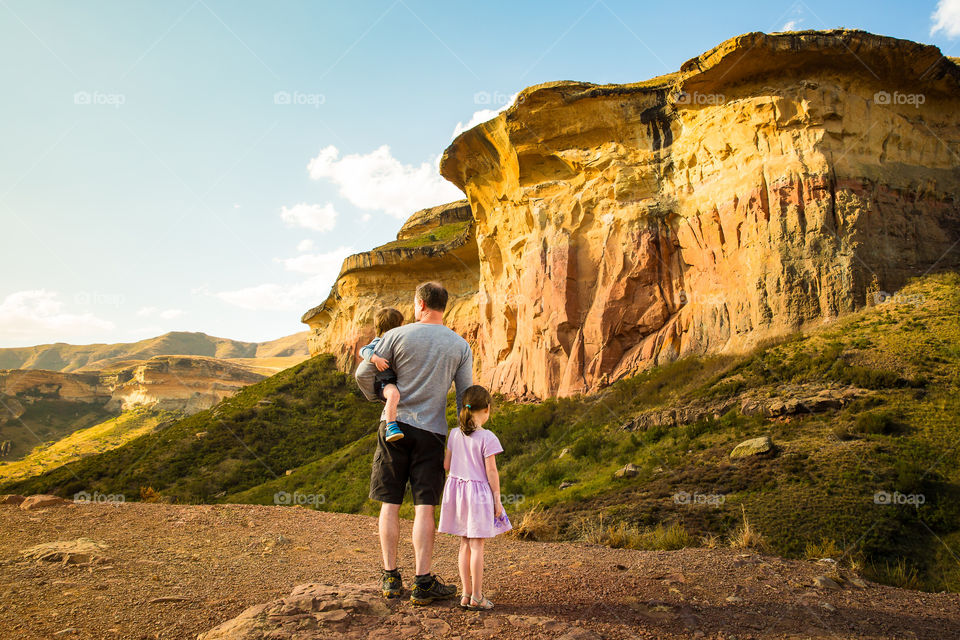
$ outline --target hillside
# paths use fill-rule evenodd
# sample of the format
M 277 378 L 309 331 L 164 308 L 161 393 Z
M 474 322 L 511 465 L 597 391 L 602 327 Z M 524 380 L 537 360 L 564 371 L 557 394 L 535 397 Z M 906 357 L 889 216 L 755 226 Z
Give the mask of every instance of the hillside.
M 543 540 L 582 540 L 631 548 L 670 548 L 725 545 L 737 535 L 744 515 L 764 539 L 762 549 L 788 557 L 829 556 L 884 583 L 938 590 L 960 591 L 960 577 L 949 553 L 960 541 L 960 461 L 955 447 L 960 421 L 960 275 L 946 273 L 924 277 L 879 304 L 760 348 L 748 355 L 682 359 L 617 383 L 597 394 L 520 405 L 501 398 L 491 426 L 507 446 L 501 458 L 504 492 L 527 537 Z M 3 485 L 0 490 L 20 493 L 98 491 L 137 497 L 145 486 L 175 500 L 295 504 L 332 511 L 374 513 L 366 494 L 378 404 L 362 402 L 350 377 L 336 371 L 333 356 L 320 356 L 248 388 L 221 405 L 110 452 L 28 480 Z M 737 443 L 766 434 L 775 442 L 773 454 L 730 459 Z M 924 496 L 922 505 L 876 503 L 875 495 Z M 635 465 L 626 478 L 614 477 L 627 464 Z
M 0 482 L 8 482 L 36 475 L 82 458 L 104 452 L 171 423 L 183 415 L 179 412 L 173 412 L 151 407 L 137 407 L 106 419 L 91 426 L 83 427 L 83 421 L 71 420 L 68 434 L 58 438 L 56 433 L 46 432 L 33 432 L 40 437 L 46 437 L 43 443 L 38 445 L 35 438 L 31 438 L 12 450 L 13 455 L 0 462 Z M 18 449 L 30 452 L 22 456 L 16 455 Z M 21 431 L 17 433 L 25 437 L 31 434 Z
M 253 487 L 346 445 L 375 430 L 380 408 L 363 400 L 352 378 L 336 370 L 331 356 L 317 356 L 246 388 L 212 408 L 187 417 L 160 431 L 143 435 L 111 451 L 85 458 L 35 477 L 2 484 L 12 492 L 53 492 L 69 497 L 80 491 L 122 494 L 133 500 L 149 487 L 169 498 L 187 502 L 209 502 L 227 493 Z
M 668 552 L 610 549 L 590 544 L 535 543 L 500 537 L 489 543 L 485 590 L 498 607 L 486 614 L 462 611 L 446 603 L 414 608 L 405 598 L 388 602 L 367 595 L 377 576 L 378 561 L 376 520 L 368 517 L 318 513 L 307 509 L 240 505 L 193 506 L 138 504 L 74 504 L 30 511 L 0 504 L 0 529 L 18 531 L 17 536 L 0 536 L 0 593 L 4 593 L 0 637 L 35 640 L 57 637 L 186 639 L 209 632 L 205 640 L 271 637 L 288 639 L 349 637 L 370 638 L 434 637 L 589 640 L 723 638 L 785 639 L 829 637 L 833 638 L 941 640 L 960 636 L 960 598 L 954 594 L 921 594 L 862 581 L 846 570 L 842 589 L 815 587 L 814 580 L 833 570 L 825 563 L 788 561 L 748 551 L 693 549 Z M 86 538 L 87 557 L 76 553 L 67 562 L 32 560 L 25 552 L 40 545 Z M 457 540 L 440 534 L 434 554 L 436 571 L 449 580 L 456 575 Z M 405 553 L 400 567 L 409 588 L 412 565 Z M 338 589 L 346 589 L 353 603 L 329 597 Z M 277 618 L 256 615 L 281 603 Z M 411 523 L 402 521 L 401 538 L 409 541 Z
M 73 345 L 65 343 L 58 343 L 16 348 L 0 348 L 0 369 L 40 369 L 64 372 L 106 370 L 130 365 L 132 361 L 145 360 L 158 355 L 193 355 L 220 358 L 242 358 L 296 356 L 307 356 L 306 332 L 301 332 L 271 341 L 259 343 L 245 342 L 215 337 L 199 332 L 182 332 L 178 331 L 131 343 Z

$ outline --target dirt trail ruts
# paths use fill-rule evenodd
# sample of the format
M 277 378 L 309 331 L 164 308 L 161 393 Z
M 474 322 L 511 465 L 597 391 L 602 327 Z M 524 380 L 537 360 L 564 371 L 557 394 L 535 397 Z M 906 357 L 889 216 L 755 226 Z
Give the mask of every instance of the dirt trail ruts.
M 70 504 L 28 512 L 13 505 L 0 505 L 0 639 L 67 638 L 192 639 L 253 605 L 289 595 L 294 586 L 306 583 L 375 583 L 379 576 L 376 522 L 371 517 L 317 512 L 301 508 L 238 505 Z M 500 537 L 489 543 L 486 575 L 487 593 L 498 605 L 493 613 L 462 612 L 451 603 L 418 609 L 405 600 L 395 605 L 398 632 L 443 618 L 443 637 L 552 638 L 565 636 L 591 638 L 960 638 L 960 595 L 920 593 L 867 583 L 865 588 L 822 589 L 813 586 L 814 577 L 831 573 L 826 564 L 786 560 L 728 549 L 691 549 L 669 552 L 619 550 L 590 545 L 531 543 Z M 103 561 L 87 565 L 22 559 L 19 552 L 35 545 L 81 538 L 105 544 Z M 448 581 L 456 581 L 456 538 L 438 534 L 434 570 Z M 410 523 L 404 521 L 400 565 L 407 586 L 411 581 Z

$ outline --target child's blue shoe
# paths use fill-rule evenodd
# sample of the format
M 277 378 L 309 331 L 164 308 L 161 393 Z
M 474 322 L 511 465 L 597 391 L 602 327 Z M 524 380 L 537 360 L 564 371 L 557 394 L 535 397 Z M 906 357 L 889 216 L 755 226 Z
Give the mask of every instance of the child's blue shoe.
M 391 422 L 387 424 L 385 439 L 388 442 L 392 442 L 403 438 L 404 434 L 396 422 Z

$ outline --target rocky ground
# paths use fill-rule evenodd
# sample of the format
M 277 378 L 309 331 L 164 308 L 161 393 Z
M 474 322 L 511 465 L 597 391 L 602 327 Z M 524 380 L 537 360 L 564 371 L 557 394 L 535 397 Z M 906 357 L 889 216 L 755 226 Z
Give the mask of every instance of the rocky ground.
M 461 611 L 452 602 L 419 609 L 406 600 L 386 602 L 377 597 L 378 558 L 375 520 L 368 517 L 317 512 L 301 508 L 240 505 L 186 506 L 159 504 L 45 504 L 35 501 L 30 510 L 14 503 L 0 506 L 0 638 L 128 638 L 132 639 L 227 638 L 562 638 L 569 640 L 629 638 L 960 638 L 960 595 L 913 592 L 867 583 L 849 575 L 837 576 L 828 564 L 785 560 L 727 549 L 688 549 L 671 552 L 644 552 L 575 544 L 545 544 L 498 538 L 489 545 L 487 580 L 496 609 L 488 613 Z M 435 570 L 446 579 L 456 579 L 456 539 L 439 535 Z M 412 574 L 409 545 L 404 544 L 401 569 L 408 582 Z M 839 585 L 823 579 L 824 574 L 846 579 Z

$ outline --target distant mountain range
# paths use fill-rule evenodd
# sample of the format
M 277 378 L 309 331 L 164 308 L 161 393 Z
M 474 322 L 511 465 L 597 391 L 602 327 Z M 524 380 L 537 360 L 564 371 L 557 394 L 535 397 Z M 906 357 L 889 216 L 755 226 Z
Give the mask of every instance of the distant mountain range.
M 57 343 L 15 348 L 0 348 L 0 369 L 39 369 L 64 372 L 99 371 L 128 366 L 134 361 L 146 360 L 157 355 L 190 355 L 211 357 L 223 359 L 250 359 L 283 358 L 292 360 L 286 366 L 309 357 L 307 346 L 307 331 L 301 332 L 266 342 L 246 342 L 211 336 L 201 332 L 183 332 L 175 331 L 151 338 L 129 343 L 75 345 L 64 343 Z

